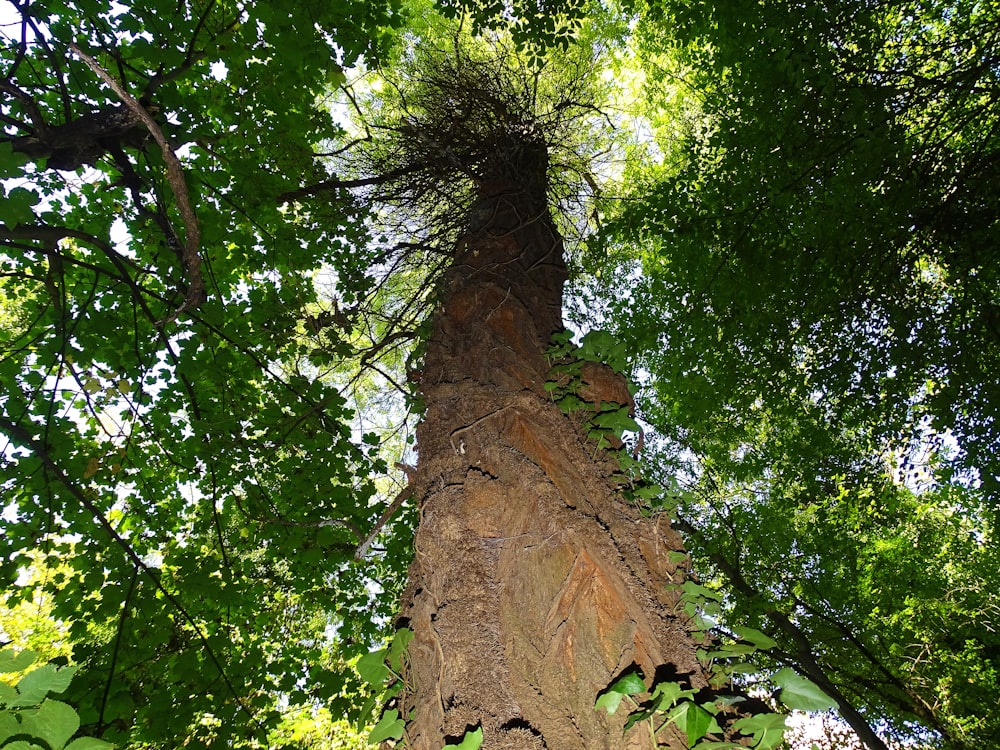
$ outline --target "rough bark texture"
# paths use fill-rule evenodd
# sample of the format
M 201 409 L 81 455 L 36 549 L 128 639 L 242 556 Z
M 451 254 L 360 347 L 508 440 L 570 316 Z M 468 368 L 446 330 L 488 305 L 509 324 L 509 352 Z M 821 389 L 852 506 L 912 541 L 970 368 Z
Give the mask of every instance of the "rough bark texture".
M 617 494 L 612 476 L 619 468 L 616 459 L 587 440 L 575 421 L 561 412 L 543 387 L 550 367 L 544 355 L 553 333 L 562 329 L 561 302 L 566 273 L 562 244 L 545 207 L 545 150 L 524 147 L 515 167 L 482 187 L 467 236 L 459 243 L 426 353 L 420 381 L 427 413 L 417 432 L 419 457 L 415 481 L 421 516 L 400 622 L 414 629 L 401 709 L 415 712 L 406 732 L 414 750 L 437 750 L 479 725 L 484 729 L 483 748 L 547 748 L 554 750 L 649 747 L 648 729 L 622 733 L 626 709 L 611 717 L 594 709 L 595 698 L 621 673 L 636 664 L 648 679 L 655 674 L 679 675 L 697 689 L 706 684 L 694 654 L 696 645 L 665 584 L 680 575 L 667 556 L 683 544 L 665 518 L 646 519 Z M 622 379 L 604 366 L 590 366 L 585 376 L 589 400 L 618 402 L 629 397 Z

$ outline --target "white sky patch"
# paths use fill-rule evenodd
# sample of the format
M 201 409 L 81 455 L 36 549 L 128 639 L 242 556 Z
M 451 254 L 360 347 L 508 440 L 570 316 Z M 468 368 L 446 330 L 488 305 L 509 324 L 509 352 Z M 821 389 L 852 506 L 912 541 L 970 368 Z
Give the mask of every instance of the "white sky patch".
M 211 64 L 210 69 L 210 75 L 216 80 L 221 82 L 226 80 L 229 72 L 227 66 L 221 61 L 216 61 Z
M 6 1 L 0 3 L 0 29 L 2 29 L 5 36 L 10 36 L 12 31 L 16 31 L 18 38 L 20 37 L 21 16 L 12 2 Z M 30 27 L 26 32 L 33 37 Z M 9 27 L 17 27 L 12 29 Z

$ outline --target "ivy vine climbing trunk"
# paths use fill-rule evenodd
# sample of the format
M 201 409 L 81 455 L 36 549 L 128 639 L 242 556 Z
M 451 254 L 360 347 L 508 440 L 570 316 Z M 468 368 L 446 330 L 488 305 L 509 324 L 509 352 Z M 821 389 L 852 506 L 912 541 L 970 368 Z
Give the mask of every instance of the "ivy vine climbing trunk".
M 680 574 L 668 555 L 683 545 L 665 517 L 645 518 L 620 497 L 614 477 L 620 470 L 616 457 L 588 440 L 578 421 L 563 413 L 544 388 L 550 368 L 545 356 L 553 334 L 562 329 L 562 291 L 567 276 L 562 243 L 546 204 L 547 157 L 544 145 L 514 137 L 498 146 L 480 183 L 467 234 L 458 242 L 427 347 L 420 384 L 427 411 L 417 433 L 419 458 L 414 484 L 421 517 L 400 622 L 414 631 L 401 703 L 410 748 L 436 750 L 481 726 L 484 748 L 546 748 L 553 750 L 649 747 L 648 729 L 622 733 L 626 710 L 612 716 L 594 709 L 595 699 L 619 674 L 637 666 L 647 678 L 674 674 L 697 690 L 707 683 L 695 657 L 696 644 L 666 585 Z M 590 366 L 584 396 L 592 402 L 629 401 L 625 381 L 608 367 Z M 669 746 L 688 747 L 677 736 Z

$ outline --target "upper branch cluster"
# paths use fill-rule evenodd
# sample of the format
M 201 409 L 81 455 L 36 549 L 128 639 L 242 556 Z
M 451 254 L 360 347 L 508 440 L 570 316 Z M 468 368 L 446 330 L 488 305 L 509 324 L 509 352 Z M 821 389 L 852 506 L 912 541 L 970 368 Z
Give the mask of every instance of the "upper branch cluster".
M 594 150 L 595 93 L 592 55 L 581 51 L 581 58 L 533 69 L 514 50 L 499 43 L 488 49 L 456 40 L 450 49 L 417 47 L 394 75 L 385 75 L 381 91 L 351 97 L 368 137 L 338 157 L 335 167 L 345 179 L 330 181 L 329 187 L 364 187 L 366 198 L 387 208 L 387 214 L 402 214 L 410 228 L 417 216 L 421 231 L 445 248 L 463 231 L 478 198 L 507 189 L 530 192 L 529 200 L 540 208 L 561 206 L 568 197 L 586 190 L 589 183 L 577 176 L 586 173 L 587 153 Z

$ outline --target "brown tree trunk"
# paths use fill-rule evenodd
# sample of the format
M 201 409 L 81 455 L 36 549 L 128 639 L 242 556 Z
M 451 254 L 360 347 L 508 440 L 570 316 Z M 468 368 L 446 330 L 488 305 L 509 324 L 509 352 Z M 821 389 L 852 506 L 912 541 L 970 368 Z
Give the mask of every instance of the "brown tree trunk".
M 622 732 L 626 709 L 610 717 L 594 708 L 595 698 L 621 673 L 636 664 L 648 679 L 657 673 L 675 674 L 698 690 L 707 684 L 695 657 L 696 644 L 665 585 L 678 573 L 667 555 L 683 545 L 665 518 L 647 519 L 620 497 L 611 478 L 618 469 L 617 459 L 588 440 L 571 417 L 564 415 L 543 387 L 550 367 L 544 355 L 554 333 L 562 329 L 561 304 L 566 271 L 562 243 L 545 205 L 545 150 L 522 144 L 493 181 L 481 186 L 468 234 L 459 242 L 427 348 L 421 382 L 427 413 L 417 433 L 419 458 L 415 480 L 420 510 L 415 556 L 399 622 L 414 630 L 401 709 L 414 714 L 406 729 L 410 748 L 436 750 L 481 725 L 485 748 L 546 748 L 553 750 L 651 747 L 647 728 Z M 603 370 L 607 382 L 590 384 L 598 396 L 624 390 L 608 367 Z

